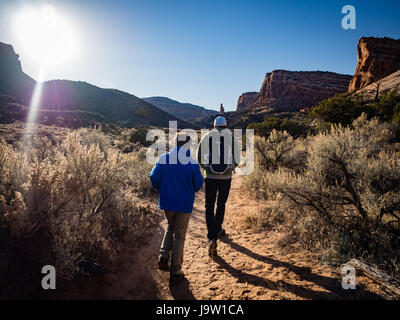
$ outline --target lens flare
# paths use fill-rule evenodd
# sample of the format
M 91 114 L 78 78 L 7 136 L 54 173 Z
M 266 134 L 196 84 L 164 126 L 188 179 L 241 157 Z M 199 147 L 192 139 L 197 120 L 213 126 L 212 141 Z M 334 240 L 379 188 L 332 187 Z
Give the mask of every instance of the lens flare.
M 14 23 L 14 30 L 25 52 L 39 62 L 40 70 L 36 78 L 37 80 L 32 96 L 29 108 L 29 112 L 22 141 L 22 145 L 23 149 L 29 148 L 31 139 L 35 132 L 35 125 L 42 93 L 42 82 L 45 77 L 45 70 L 55 64 L 63 61 L 71 57 L 74 51 L 74 38 L 71 26 L 69 25 L 67 21 L 57 14 L 53 6 L 46 5 L 39 10 L 37 9 L 27 8 L 19 12 L 16 16 Z
M 23 10 L 16 15 L 14 22 L 14 30 L 17 37 L 23 47 L 25 52 L 36 60 L 42 65 L 44 64 L 49 65 L 61 62 L 72 56 L 74 52 L 74 36 L 72 27 L 64 18 L 57 14 L 54 7 L 48 5 L 39 10 L 28 8 Z
M 22 139 L 22 149 L 21 151 L 29 149 L 30 144 L 32 139 L 31 139 L 35 132 L 36 127 L 35 126 L 36 119 L 38 112 L 41 97 L 42 89 L 42 80 L 45 73 L 45 68 L 43 65 L 40 70 L 38 75 L 37 80 L 32 96 L 29 108 L 29 111 Z

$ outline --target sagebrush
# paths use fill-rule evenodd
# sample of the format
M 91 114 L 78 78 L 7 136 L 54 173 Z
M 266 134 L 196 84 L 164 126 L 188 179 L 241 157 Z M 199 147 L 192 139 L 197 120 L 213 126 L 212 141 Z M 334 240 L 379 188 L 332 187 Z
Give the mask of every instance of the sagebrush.
M 333 125 L 330 131 L 321 133 L 303 140 L 293 141 L 287 133 L 275 133 L 267 140 L 257 141 L 264 147 L 256 147 L 256 158 L 260 159 L 253 174 L 246 178 L 245 187 L 258 197 L 273 200 L 276 204 L 268 208 L 259 215 L 259 219 L 264 220 L 263 225 L 269 226 L 277 221 L 287 226 L 287 241 L 299 241 L 309 249 L 323 248 L 330 249 L 331 259 L 343 260 L 356 257 L 384 267 L 396 273 L 398 269 L 400 253 L 400 157 L 393 143 L 397 128 L 392 123 L 382 122 L 375 118 L 369 121 L 364 113 L 348 127 Z M 297 149 L 302 150 L 298 155 L 293 151 Z
M 70 279 L 79 273 L 79 262 L 83 259 L 100 263 L 105 263 L 114 257 L 115 247 L 118 243 L 139 236 L 154 220 L 151 212 L 141 205 L 139 196 L 147 195 L 152 192 L 147 176 L 151 167 L 145 160 L 143 150 L 129 154 L 123 154 L 112 146 L 107 136 L 98 129 L 80 129 L 69 133 L 61 143 L 54 143 L 46 137 L 33 137 L 31 143 L 15 148 L 1 140 L 0 147 L 0 294 L 23 296 L 33 294 L 40 285 L 42 265 L 50 264 L 56 267 L 58 284 Z

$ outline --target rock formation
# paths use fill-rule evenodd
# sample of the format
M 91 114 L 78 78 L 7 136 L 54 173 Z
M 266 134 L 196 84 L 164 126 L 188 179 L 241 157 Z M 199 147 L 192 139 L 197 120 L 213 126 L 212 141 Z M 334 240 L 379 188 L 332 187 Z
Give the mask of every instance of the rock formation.
M 12 71 L 15 72 L 15 71 L 22 72 L 22 69 L 21 64 L 19 60 L 19 55 L 16 54 L 12 46 L 8 44 L 2 43 L 0 41 L 0 72 L 3 73 Z
M 356 70 L 354 75 L 349 85 L 348 91 L 356 91 L 395 72 L 400 69 L 400 40 L 396 40 L 389 38 L 362 37 L 359 41 L 357 49 L 358 59 Z
M 248 106 L 254 103 L 257 99 L 259 95 L 259 92 L 245 92 L 247 93 L 243 93 L 238 99 L 236 111 L 240 111 L 244 109 Z
M 222 103 L 221 102 L 220 109 L 220 113 L 222 116 L 225 112 L 225 110 Z
M 35 83 L 35 81 L 24 73 L 23 73 L 20 60 L 19 59 L 19 55 L 15 53 L 14 49 L 11 45 L 0 42 L 0 93 L 6 94 L 14 97 L 18 99 L 23 102 L 28 102 L 30 100 Z
M 371 102 L 375 100 L 377 93 L 378 85 L 379 83 L 379 88 L 378 95 L 380 96 L 385 93 L 386 93 L 390 90 L 394 90 L 400 93 L 400 70 L 397 71 L 382 79 L 377 82 L 372 83 L 357 91 L 353 94 L 365 103 Z
M 320 71 L 298 71 L 276 70 L 270 73 L 267 73 L 260 90 L 260 93 L 257 99 L 257 104 L 262 104 L 269 105 L 281 111 L 298 111 L 301 109 L 314 106 L 319 102 L 332 96 L 337 93 L 341 93 L 346 92 L 352 76 L 330 72 Z

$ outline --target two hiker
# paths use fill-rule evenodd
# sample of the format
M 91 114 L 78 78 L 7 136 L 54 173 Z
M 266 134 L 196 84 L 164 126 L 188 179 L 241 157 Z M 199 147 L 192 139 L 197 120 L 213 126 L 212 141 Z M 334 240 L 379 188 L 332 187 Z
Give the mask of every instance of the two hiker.
M 194 202 L 195 192 L 199 191 L 203 183 L 200 166 L 205 170 L 205 199 L 207 232 L 209 256 L 215 257 L 217 253 L 217 239 L 225 234 L 222 224 L 224 219 L 225 205 L 230 191 L 232 173 L 239 160 L 238 156 L 234 156 L 237 145 L 235 140 L 227 128 L 225 117 L 219 116 L 214 120 L 214 128 L 201 138 L 197 154 L 197 163 L 190 155 L 189 148 L 190 138 L 182 133 L 178 134 L 175 141 L 177 145 L 169 153 L 162 155 L 150 173 L 151 184 L 159 191 L 159 208 L 165 211 L 168 223 L 161 246 L 158 262 L 158 266 L 160 270 L 170 271 L 170 282 L 174 283 L 183 279 L 182 267 L 184 243 L 187 229 Z M 183 162 L 180 155 L 185 155 L 187 159 Z M 217 203 L 215 215 L 214 213 L 215 201 Z M 168 264 L 170 259 L 170 267 Z

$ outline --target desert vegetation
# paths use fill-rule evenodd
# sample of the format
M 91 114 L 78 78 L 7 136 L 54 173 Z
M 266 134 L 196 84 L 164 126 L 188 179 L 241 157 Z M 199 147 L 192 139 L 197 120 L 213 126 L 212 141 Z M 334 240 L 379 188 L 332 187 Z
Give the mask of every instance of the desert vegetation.
M 256 167 L 253 173 L 244 180 L 243 189 L 258 198 L 265 199 L 265 209 L 255 217 L 250 217 L 248 221 L 262 228 L 282 228 L 286 230 L 286 238 L 281 244 L 298 241 L 308 249 L 323 252 L 330 262 L 344 262 L 351 258 L 358 258 L 382 268 L 399 277 L 400 237 L 400 156 L 395 144 L 395 137 L 398 127 L 394 122 L 382 122 L 376 117 L 368 120 L 367 114 L 363 113 L 346 127 L 341 124 L 332 124 L 329 130 L 324 130 L 317 134 L 295 139 L 288 132 L 274 130 L 266 137 L 256 137 L 255 145 L 256 155 Z
M 258 122 L 250 123 L 247 128 L 250 129 L 254 129 L 255 133 L 260 136 L 264 136 L 265 137 L 269 135 L 272 130 L 287 131 L 292 137 L 306 136 L 310 129 L 308 125 L 304 122 L 292 120 L 286 118 L 270 117 L 266 117 L 264 121 Z
M 383 121 L 391 121 L 398 124 L 400 123 L 400 95 L 394 88 L 382 94 L 377 93 L 374 101 L 365 102 L 361 97 L 353 94 L 353 92 L 349 92 L 344 94 L 338 94 L 326 100 L 321 101 L 317 107 L 312 110 L 311 116 L 325 122 L 346 125 L 351 125 L 354 120 L 359 117 L 362 113 L 366 113 L 369 119 L 376 117 Z
M 104 265 L 116 258 L 116 248 L 122 243 L 139 237 L 144 230 L 154 223 L 154 217 L 141 200 L 152 193 L 151 185 L 147 176 L 152 166 L 145 161 L 145 149 L 138 146 L 135 152 L 123 153 L 112 139 L 99 128 L 85 128 L 66 132 L 62 138 L 52 139 L 44 135 L 35 135 L 29 144 L 12 145 L 1 138 L 0 146 L 0 296 L 17 297 L 34 295 L 40 285 L 41 267 L 48 264 L 55 265 L 57 272 L 57 285 L 60 286 L 83 273 L 82 265 L 89 263 Z

